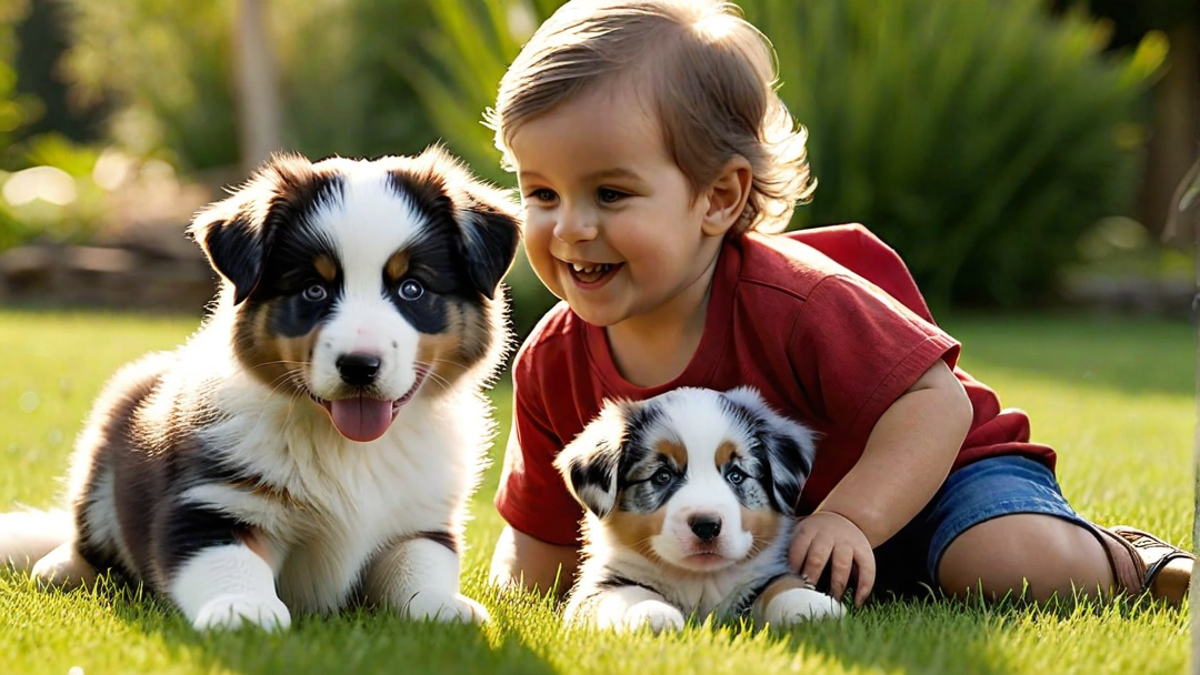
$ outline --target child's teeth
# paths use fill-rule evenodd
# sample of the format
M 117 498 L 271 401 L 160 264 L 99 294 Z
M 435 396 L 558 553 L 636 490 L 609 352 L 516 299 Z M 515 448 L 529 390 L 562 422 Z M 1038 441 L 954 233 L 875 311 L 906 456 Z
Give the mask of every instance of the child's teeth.
M 573 270 L 578 273 L 591 274 L 600 271 L 606 271 L 612 266 L 608 264 L 602 264 L 586 266 L 583 266 L 576 263 L 572 263 Z

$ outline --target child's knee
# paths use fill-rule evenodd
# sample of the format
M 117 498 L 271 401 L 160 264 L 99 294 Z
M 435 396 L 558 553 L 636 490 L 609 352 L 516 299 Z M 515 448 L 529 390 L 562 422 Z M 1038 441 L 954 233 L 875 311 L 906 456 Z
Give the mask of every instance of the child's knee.
M 1015 514 L 987 521 L 969 529 L 950 544 L 939 564 L 938 579 L 943 591 L 953 595 L 962 596 L 982 590 L 985 597 L 996 599 L 1010 595 L 1043 602 L 1054 597 L 1068 597 L 1076 590 L 1088 594 L 1107 593 L 1112 584 L 1112 570 L 1102 547 L 1090 531 L 1077 523 L 1042 514 Z

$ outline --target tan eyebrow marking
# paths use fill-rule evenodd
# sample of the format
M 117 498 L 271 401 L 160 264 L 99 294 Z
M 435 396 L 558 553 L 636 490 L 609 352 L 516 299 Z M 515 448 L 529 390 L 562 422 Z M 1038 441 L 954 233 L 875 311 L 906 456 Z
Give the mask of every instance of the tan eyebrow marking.
M 715 465 L 719 468 L 725 465 L 734 459 L 739 457 L 738 447 L 733 441 L 725 440 L 718 447 L 715 454 Z
M 322 253 L 315 256 L 313 260 L 313 264 L 318 274 L 327 282 L 332 282 L 336 278 L 337 270 L 336 262 L 327 254 Z
M 670 440 L 664 439 L 657 442 L 654 449 L 661 454 L 671 458 L 677 467 L 682 469 L 687 467 L 688 454 L 686 448 L 683 444 Z
M 385 267 L 385 272 L 390 280 L 397 281 L 408 271 L 410 263 L 409 254 L 407 251 L 401 251 L 392 255 L 388 260 Z

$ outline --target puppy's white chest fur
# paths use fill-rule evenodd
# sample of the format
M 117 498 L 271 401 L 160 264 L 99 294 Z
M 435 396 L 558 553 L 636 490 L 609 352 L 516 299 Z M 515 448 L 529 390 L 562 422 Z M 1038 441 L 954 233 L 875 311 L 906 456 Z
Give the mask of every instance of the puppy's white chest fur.
M 303 400 L 261 402 L 253 415 L 239 411 L 208 429 L 204 435 L 214 448 L 224 448 L 223 459 L 261 479 L 233 485 L 203 485 L 186 492 L 184 498 L 200 502 L 252 524 L 277 576 L 280 597 L 289 607 L 326 613 L 338 609 L 360 581 L 364 563 L 383 546 L 418 533 L 459 532 L 466 499 L 476 482 L 483 462 L 483 440 L 489 436 L 487 403 L 472 393 L 451 393 L 433 405 L 417 400 L 400 413 L 407 419 L 378 440 L 367 444 L 348 441 L 331 429 L 321 410 Z M 217 399 L 235 404 L 229 409 L 246 411 L 238 399 L 261 393 L 262 386 L 248 379 Z M 438 410 L 454 410 L 452 416 Z

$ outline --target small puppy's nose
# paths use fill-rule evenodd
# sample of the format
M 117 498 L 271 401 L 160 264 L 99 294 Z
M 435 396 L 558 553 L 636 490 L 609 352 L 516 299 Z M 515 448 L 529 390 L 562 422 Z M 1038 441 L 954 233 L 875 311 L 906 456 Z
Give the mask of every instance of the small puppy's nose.
M 381 365 L 381 359 L 373 355 L 361 353 L 351 353 L 340 356 L 335 363 L 342 380 L 348 385 L 353 386 L 367 386 L 374 382 Z
M 721 526 L 721 519 L 709 516 L 695 516 L 689 519 L 688 523 L 691 529 L 696 536 L 703 541 L 708 542 L 714 539 L 720 534 Z

